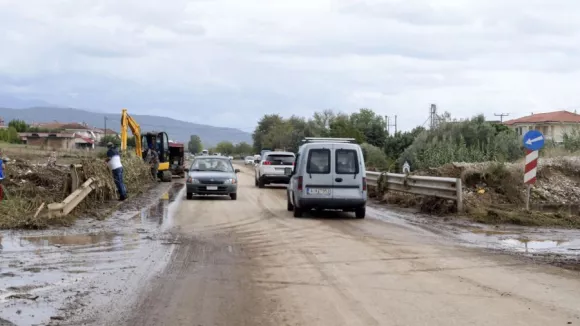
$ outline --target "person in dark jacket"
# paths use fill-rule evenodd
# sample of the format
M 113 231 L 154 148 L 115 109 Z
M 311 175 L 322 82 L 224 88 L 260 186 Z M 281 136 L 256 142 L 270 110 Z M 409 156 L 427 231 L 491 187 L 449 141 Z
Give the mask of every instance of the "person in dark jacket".
M 6 193 L 3 184 L 4 179 L 5 181 L 5 165 L 4 160 L 2 154 L 2 152 L 0 152 L 0 201 L 6 199 Z
M 146 160 L 145 160 L 150 166 L 152 178 L 156 181 L 158 179 L 157 174 L 158 176 L 159 162 L 159 155 L 152 145 L 150 145 L 146 156 Z
M 119 194 L 119 200 L 124 201 L 127 197 L 127 193 L 126 188 L 123 181 L 123 167 L 121 162 L 120 155 L 117 149 L 110 141 L 107 145 L 108 149 L 106 162 L 107 162 L 112 172 L 113 178 Z

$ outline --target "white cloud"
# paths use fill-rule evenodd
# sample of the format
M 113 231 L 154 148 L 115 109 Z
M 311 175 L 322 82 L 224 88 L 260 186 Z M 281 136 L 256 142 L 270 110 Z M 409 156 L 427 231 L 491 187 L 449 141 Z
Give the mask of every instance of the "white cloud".
M 160 2 L 156 0 L 68 0 L 52 1 L 30 0 L 0 0 L 0 84 L 3 92 L 63 104 L 110 111 L 127 105 L 134 112 L 161 113 L 177 118 L 250 130 L 261 115 L 268 113 L 311 115 L 313 111 L 329 108 L 346 111 L 368 106 L 385 115 L 398 116 L 400 128 L 409 129 L 426 120 L 431 102 L 459 117 L 464 117 L 479 113 L 508 112 L 513 116 L 580 105 L 580 93 L 575 90 L 580 71 L 580 21 L 576 17 L 580 4 L 572 0 L 510 0 L 381 0 L 299 0 L 291 1 L 177 0 Z

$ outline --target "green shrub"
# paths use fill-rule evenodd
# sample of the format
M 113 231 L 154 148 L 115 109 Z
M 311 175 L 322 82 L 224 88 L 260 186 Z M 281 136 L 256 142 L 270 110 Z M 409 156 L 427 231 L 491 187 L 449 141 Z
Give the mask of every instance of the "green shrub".
M 388 159 L 385 153 L 378 147 L 371 145 L 367 143 L 363 143 L 361 146 L 363 153 L 364 159 L 367 170 L 388 171 L 392 164 Z
M 421 169 L 440 166 L 448 163 L 455 162 L 512 161 L 524 156 L 521 143 L 515 132 L 508 129 L 496 127 L 496 123 L 486 122 L 483 116 L 476 116 L 470 120 L 447 122 L 442 123 L 438 128 L 420 133 L 409 147 L 403 153 L 398 160 L 399 165 L 407 161 L 416 169 Z

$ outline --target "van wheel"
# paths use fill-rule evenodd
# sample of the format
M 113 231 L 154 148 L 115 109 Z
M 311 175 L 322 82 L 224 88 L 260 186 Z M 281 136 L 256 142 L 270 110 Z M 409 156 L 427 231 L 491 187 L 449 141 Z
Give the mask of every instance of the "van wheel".
M 186 197 L 188 201 L 189 200 L 193 199 L 193 193 L 188 193 L 190 192 L 186 193 Z
M 364 219 L 366 214 L 366 208 L 364 205 L 363 207 L 359 207 L 355 209 L 355 217 L 358 219 Z
M 303 216 L 303 214 L 302 209 L 298 207 L 294 207 L 293 211 L 293 215 L 295 218 L 299 218 Z
M 302 208 L 298 207 L 299 206 L 294 206 L 293 212 L 293 216 L 296 218 L 298 218 L 302 217 L 303 213 L 303 212 Z
M 231 193 L 230 196 L 231 200 L 237 200 L 237 193 Z
M 292 204 L 289 196 L 287 192 L 287 209 L 288 211 L 292 211 L 294 210 L 294 206 Z
M 261 178 L 258 180 L 258 187 L 260 188 L 264 188 L 265 186 L 264 180 Z
M 259 185 L 258 180 L 255 176 L 255 186 L 258 187 Z

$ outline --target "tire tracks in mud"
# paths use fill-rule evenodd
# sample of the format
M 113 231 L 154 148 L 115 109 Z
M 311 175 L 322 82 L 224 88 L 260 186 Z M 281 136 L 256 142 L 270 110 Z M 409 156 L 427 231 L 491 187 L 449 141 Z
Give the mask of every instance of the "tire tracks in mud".
M 294 218 L 286 210 L 284 189 L 253 187 L 252 174 L 241 172 L 238 201 L 207 199 L 199 199 L 183 202 L 177 211 L 172 232 L 179 240 L 169 262 L 157 279 L 141 288 L 138 302 L 127 316 L 110 325 L 411 325 L 423 324 L 438 325 L 464 324 L 481 325 L 509 325 L 522 322 L 531 325 L 544 325 L 569 320 L 579 310 L 572 307 L 574 295 L 564 287 L 578 288 L 577 284 L 552 275 L 550 281 L 555 292 L 564 295 L 565 303 L 551 304 L 559 295 L 529 299 L 546 289 L 530 282 L 522 291 L 522 281 L 534 279 L 527 268 L 506 260 L 499 260 L 475 250 L 460 248 L 438 242 L 436 238 L 396 225 L 370 218 L 363 220 L 345 219 L 343 214 L 333 217 Z M 513 291 L 502 291 L 503 287 Z

